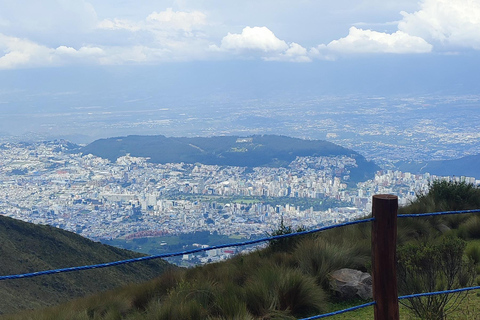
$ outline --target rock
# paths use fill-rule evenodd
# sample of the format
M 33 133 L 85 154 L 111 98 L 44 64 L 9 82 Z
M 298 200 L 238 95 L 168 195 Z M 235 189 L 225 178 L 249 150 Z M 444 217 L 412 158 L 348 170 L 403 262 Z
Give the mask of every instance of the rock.
M 443 224 L 439 224 L 437 227 L 438 230 L 443 234 L 448 232 L 452 229 L 447 226 L 448 225 Z
M 330 287 L 336 292 L 337 296 L 343 299 L 351 299 L 357 297 L 365 300 L 371 298 L 372 298 L 372 278 L 370 274 L 357 270 L 345 268 L 343 269 L 337 270 L 331 273 L 330 278 Z

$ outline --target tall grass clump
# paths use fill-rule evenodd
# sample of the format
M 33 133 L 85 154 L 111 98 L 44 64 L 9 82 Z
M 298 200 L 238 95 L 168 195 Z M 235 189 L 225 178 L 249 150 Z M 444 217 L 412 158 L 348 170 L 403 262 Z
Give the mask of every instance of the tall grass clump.
M 460 225 L 458 230 L 459 236 L 465 239 L 480 239 L 480 216 L 476 215 L 469 217 L 465 222 Z
M 465 251 L 466 256 L 470 259 L 472 260 L 475 265 L 479 265 L 480 263 L 480 244 L 476 243 L 469 243 L 466 248 Z
M 248 281 L 245 287 L 245 296 L 248 310 L 255 316 L 262 318 L 269 318 L 273 316 L 279 316 L 280 314 L 300 317 L 321 312 L 325 306 L 326 295 L 322 289 L 315 284 L 315 279 L 295 269 L 288 269 L 272 265 L 273 266 L 265 266 L 259 270 L 257 274 Z
M 329 274 L 334 271 L 343 268 L 357 268 L 364 269 L 367 262 L 370 258 L 370 254 L 361 251 L 354 245 L 348 246 L 338 243 L 330 242 L 320 237 L 314 240 L 304 241 L 297 247 L 294 254 L 298 263 L 300 270 L 305 273 L 313 276 L 318 284 L 325 288 L 328 288 Z

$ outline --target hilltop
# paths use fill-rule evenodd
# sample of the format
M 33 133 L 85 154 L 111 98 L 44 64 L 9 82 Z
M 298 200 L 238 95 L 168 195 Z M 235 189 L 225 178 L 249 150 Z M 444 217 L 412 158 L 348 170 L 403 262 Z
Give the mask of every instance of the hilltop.
M 101 244 L 87 239 L 73 233 L 49 226 L 37 225 L 5 217 L 0 215 L 0 275 L 7 275 L 101 263 L 133 258 L 141 256 L 141 254 Z M 78 297 L 115 288 L 126 284 L 143 281 L 154 278 L 163 272 L 170 265 L 160 260 L 150 261 L 104 269 L 100 269 L 78 272 L 73 272 L 56 275 L 42 276 L 28 279 L 6 280 L 0 282 L 0 314 L 16 312 L 20 310 L 37 308 L 57 304 Z
M 147 157 L 151 163 L 200 163 L 210 165 L 218 165 L 248 167 L 285 167 L 297 157 L 312 156 L 316 157 L 323 156 L 347 156 L 356 159 L 357 167 L 350 171 L 350 179 L 354 182 L 363 181 L 373 177 L 375 171 L 379 169 L 373 162 L 368 161 L 361 155 L 354 151 L 324 140 L 307 140 L 275 135 L 257 135 L 246 137 L 233 136 L 201 137 L 188 138 L 184 137 L 166 137 L 158 134 L 157 136 L 131 136 L 110 138 L 97 140 L 79 150 L 85 154 L 91 154 L 114 161 L 119 157 L 129 154 L 136 157 Z

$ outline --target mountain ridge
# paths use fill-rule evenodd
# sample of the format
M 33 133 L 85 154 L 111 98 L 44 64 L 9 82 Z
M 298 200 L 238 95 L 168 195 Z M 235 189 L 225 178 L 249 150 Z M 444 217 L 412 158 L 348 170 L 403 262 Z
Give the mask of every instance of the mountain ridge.
M 250 167 L 285 167 L 298 156 L 338 156 L 342 155 L 353 157 L 357 163 L 357 167 L 351 170 L 351 180 L 355 182 L 366 180 L 373 177 L 375 171 L 380 169 L 374 162 L 368 161 L 361 155 L 354 151 L 324 140 L 308 140 L 276 135 L 230 136 L 202 137 L 189 138 L 185 137 L 147 136 L 132 135 L 124 137 L 117 137 L 97 140 L 78 150 L 85 154 L 91 154 L 114 161 L 119 157 L 129 154 L 132 156 L 149 158 L 151 163 L 200 163 L 210 165 L 220 165 Z

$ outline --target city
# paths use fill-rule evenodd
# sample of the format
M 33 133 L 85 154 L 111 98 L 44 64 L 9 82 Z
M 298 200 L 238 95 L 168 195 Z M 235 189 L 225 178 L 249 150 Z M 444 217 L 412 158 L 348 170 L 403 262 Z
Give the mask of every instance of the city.
M 355 160 L 346 156 L 328 157 L 299 157 L 286 168 L 257 167 L 250 170 L 240 167 L 177 163 L 159 165 L 148 163 L 148 159 L 129 156 L 120 157 L 114 162 L 90 155 L 85 155 L 68 152 L 65 141 L 50 142 L 22 144 L 6 143 L 1 146 L 0 171 L 1 188 L 0 211 L 3 215 L 39 224 L 46 224 L 69 230 L 98 241 L 111 239 L 166 235 L 206 231 L 245 238 L 267 234 L 277 227 L 282 218 L 287 225 L 311 227 L 340 222 L 368 215 L 371 209 L 371 198 L 373 194 L 390 193 L 398 195 L 400 205 L 406 205 L 419 193 L 426 192 L 431 181 L 442 178 L 428 174 L 416 175 L 405 172 L 386 170 L 377 172 L 374 179 L 359 183 L 356 188 L 347 187 L 348 168 L 355 165 Z M 458 177 L 457 180 L 478 185 L 480 181 L 472 177 Z

